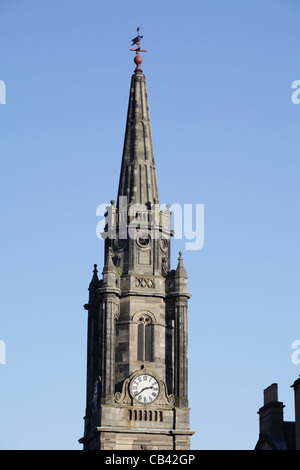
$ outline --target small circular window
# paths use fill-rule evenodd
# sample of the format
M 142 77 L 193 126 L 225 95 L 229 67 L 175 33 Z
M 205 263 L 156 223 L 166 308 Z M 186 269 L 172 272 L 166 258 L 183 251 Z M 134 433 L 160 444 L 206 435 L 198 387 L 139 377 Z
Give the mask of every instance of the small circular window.
M 137 237 L 137 243 L 140 247 L 145 248 L 149 246 L 151 242 L 151 238 L 148 233 L 143 233 Z

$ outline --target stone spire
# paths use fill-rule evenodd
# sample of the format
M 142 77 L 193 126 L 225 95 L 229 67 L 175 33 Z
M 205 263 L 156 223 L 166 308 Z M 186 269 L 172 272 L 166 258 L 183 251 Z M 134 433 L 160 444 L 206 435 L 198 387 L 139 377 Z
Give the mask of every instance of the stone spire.
M 134 60 L 136 67 L 132 76 L 117 204 L 113 201 L 106 207 L 103 237 L 105 241 L 105 264 L 100 282 L 95 265 L 89 302 L 85 307 L 88 311 L 87 346 L 87 381 L 85 427 L 84 436 L 80 441 L 86 450 L 141 449 L 152 449 L 189 450 L 191 432 L 189 422 L 188 389 L 188 300 L 191 295 L 187 290 L 187 275 L 180 252 L 177 270 L 171 270 L 170 261 L 171 253 L 170 206 L 161 211 L 159 204 L 149 111 L 145 77 L 140 67 L 142 62 L 140 43 L 141 38 L 138 27 L 138 35 L 132 41 L 136 52 Z M 141 380 L 141 388 L 137 388 Z
M 139 53 L 140 49 L 138 47 L 135 59 L 137 66 L 131 79 L 131 83 L 126 127 L 121 168 L 117 203 L 119 208 L 119 196 L 127 196 L 127 204 L 134 203 L 136 204 L 159 203 L 155 164 L 152 139 L 149 109 L 145 77 L 139 67 L 141 60 Z M 139 61 L 136 60 L 139 56 Z
M 102 274 L 103 274 L 103 287 L 107 288 L 110 287 L 115 288 L 116 286 L 117 271 L 115 266 L 113 262 L 112 255 L 113 255 L 111 246 L 108 249 L 105 266 L 104 266 Z
M 97 264 L 94 264 L 93 276 L 92 277 L 90 284 L 90 286 L 94 286 L 98 287 L 99 281 L 98 275 Z
M 179 255 L 177 268 L 175 272 L 175 277 L 181 277 L 187 279 L 188 277 L 183 263 L 182 252 L 179 252 Z
M 191 296 L 191 294 L 188 294 L 187 289 L 187 281 L 188 277 L 183 263 L 182 252 L 179 252 L 179 255 L 177 268 L 175 272 L 175 290 L 179 293 L 185 295 Z
M 97 297 L 97 291 L 100 285 L 100 282 L 98 276 L 97 264 L 94 264 L 93 276 L 89 285 L 89 300 L 92 304 L 94 302 Z

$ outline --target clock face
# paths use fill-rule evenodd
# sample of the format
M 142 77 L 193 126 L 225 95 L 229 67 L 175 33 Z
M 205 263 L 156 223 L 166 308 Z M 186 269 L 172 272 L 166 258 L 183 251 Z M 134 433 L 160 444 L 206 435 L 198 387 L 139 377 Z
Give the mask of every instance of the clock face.
M 137 237 L 136 241 L 138 245 L 142 248 L 146 248 L 150 245 L 151 241 L 151 238 L 149 234 L 147 233 L 142 233 Z
M 131 392 L 133 397 L 139 402 L 144 404 L 148 404 L 153 402 L 158 396 L 160 391 L 158 381 L 152 376 L 148 374 L 140 375 L 135 377 L 131 384 Z

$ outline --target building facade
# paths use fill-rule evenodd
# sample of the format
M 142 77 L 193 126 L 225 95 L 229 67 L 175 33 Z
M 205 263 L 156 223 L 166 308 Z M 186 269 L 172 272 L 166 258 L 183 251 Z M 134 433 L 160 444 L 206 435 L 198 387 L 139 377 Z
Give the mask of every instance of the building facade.
M 136 68 L 131 80 L 127 119 L 117 201 L 111 201 L 111 205 L 107 208 L 105 229 L 102 235 L 104 239 L 105 265 L 99 278 L 96 264 L 89 287 L 89 300 L 85 307 L 88 313 L 86 410 L 85 417 L 84 435 L 80 440 L 84 449 L 115 450 L 119 449 L 130 450 L 144 449 L 155 450 L 169 450 L 189 449 L 192 432 L 189 423 L 188 380 L 188 300 L 191 296 L 187 288 L 187 275 L 180 252 L 177 268 L 172 270 L 170 264 L 171 237 L 170 222 L 170 209 L 160 210 L 145 76 L 140 68 L 141 62 L 140 36 L 138 36 L 135 60 Z

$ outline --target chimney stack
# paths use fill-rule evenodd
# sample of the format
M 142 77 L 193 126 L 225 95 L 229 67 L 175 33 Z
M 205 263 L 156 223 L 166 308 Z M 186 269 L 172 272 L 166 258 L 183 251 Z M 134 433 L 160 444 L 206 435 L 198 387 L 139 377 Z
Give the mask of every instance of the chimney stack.
M 278 401 L 278 383 L 274 383 L 267 387 L 264 391 L 264 406 L 260 408 L 258 412 L 260 419 L 260 436 L 266 435 L 274 441 L 283 441 L 284 439 L 283 407 L 284 408 L 283 402 Z

